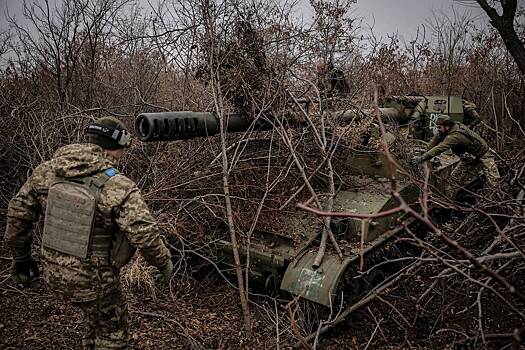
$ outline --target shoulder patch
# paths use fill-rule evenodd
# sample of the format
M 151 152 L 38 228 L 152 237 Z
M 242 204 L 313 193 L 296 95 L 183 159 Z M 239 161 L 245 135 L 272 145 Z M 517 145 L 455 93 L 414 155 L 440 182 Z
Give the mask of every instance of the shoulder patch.
M 109 177 L 101 193 L 101 202 L 108 207 L 116 207 L 121 205 L 125 199 L 129 196 L 131 192 L 138 191 L 138 189 L 133 181 L 128 178 L 124 175 L 117 172 L 115 176 Z
M 105 173 L 108 177 L 112 177 L 115 176 L 117 172 L 116 171 L 114 168 L 110 168 L 106 170 L 105 169 Z

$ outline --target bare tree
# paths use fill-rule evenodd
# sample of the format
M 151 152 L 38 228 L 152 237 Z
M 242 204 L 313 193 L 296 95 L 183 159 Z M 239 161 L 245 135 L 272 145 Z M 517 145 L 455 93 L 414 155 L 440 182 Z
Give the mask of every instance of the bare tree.
M 436 83 L 441 84 L 443 94 L 457 94 L 462 86 L 456 86 L 459 82 L 457 78 L 463 69 L 468 56 L 471 40 L 473 21 L 471 14 L 468 12 L 461 13 L 453 9 L 453 13 L 448 16 L 443 12 L 434 12 L 432 17 L 427 22 L 431 30 L 431 48 L 434 54 L 435 60 L 441 73 L 435 77 L 442 80 Z
M 86 65 L 88 97 L 93 94 L 93 86 L 96 75 L 98 56 L 103 46 L 107 44 L 107 34 L 118 13 L 130 0 L 111 1 L 107 0 L 98 1 L 90 0 L 66 0 L 59 4 L 53 4 L 50 0 L 40 1 L 24 1 L 23 8 L 23 14 L 29 25 L 22 25 L 13 18 L 9 18 L 9 22 L 18 42 L 19 47 L 17 51 L 21 52 L 23 58 L 30 62 L 34 70 L 42 70 L 52 78 L 59 105 L 63 108 L 74 102 L 72 98 L 77 92 L 78 86 L 72 86 L 79 72 L 79 65 Z
M 517 8 L 517 0 L 508 0 L 492 1 L 494 4 L 492 7 L 486 0 L 476 0 L 478 4 L 482 7 L 489 17 L 491 21 L 490 23 L 496 28 L 504 42 L 506 47 L 514 59 L 520 70 L 525 75 L 525 48 L 523 42 L 519 37 L 515 29 L 514 24 Z M 502 9 L 502 13 L 500 16 L 494 6 L 496 3 L 500 3 Z
M 209 61 L 208 65 L 211 86 L 213 90 L 214 108 L 219 117 L 220 125 L 221 148 L 222 158 L 222 171 L 224 198 L 224 202 L 235 266 L 235 271 L 239 288 L 240 301 L 244 319 L 244 324 L 247 334 L 250 335 L 252 328 L 251 316 L 248 301 L 248 293 L 245 287 L 246 284 L 243 278 L 241 259 L 239 252 L 238 235 L 234 221 L 234 215 L 231 200 L 231 190 L 229 166 L 227 154 L 225 130 L 225 102 L 223 88 L 219 79 L 218 80 L 219 72 L 218 71 L 223 63 L 223 59 L 220 55 L 220 51 L 218 43 L 217 27 L 221 25 L 227 27 L 230 25 L 228 16 L 226 11 L 222 12 L 217 11 L 219 7 L 215 2 L 207 0 L 203 0 L 200 5 L 204 22 L 205 35 L 208 46 L 206 48 L 208 53 L 207 57 Z M 225 2 L 223 6 L 228 7 Z

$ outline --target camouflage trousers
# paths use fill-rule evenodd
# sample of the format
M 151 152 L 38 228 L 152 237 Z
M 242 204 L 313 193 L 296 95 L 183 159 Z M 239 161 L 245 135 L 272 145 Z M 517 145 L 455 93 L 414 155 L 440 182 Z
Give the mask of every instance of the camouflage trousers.
M 83 332 L 82 345 L 84 350 L 121 349 L 128 349 L 128 308 L 125 298 L 120 289 L 116 288 L 109 294 L 88 302 L 76 302 L 72 305 L 79 307 L 83 312 L 84 329 Z
M 450 197 L 448 198 L 455 198 L 462 186 L 467 186 L 480 177 L 484 177 L 485 181 L 485 187 L 493 189 L 497 187 L 499 182 L 500 176 L 498 169 L 494 160 L 494 155 L 490 149 L 485 155 L 478 159 L 468 162 L 460 161 L 452 171 L 450 178 L 450 183 L 447 187 L 446 192 Z

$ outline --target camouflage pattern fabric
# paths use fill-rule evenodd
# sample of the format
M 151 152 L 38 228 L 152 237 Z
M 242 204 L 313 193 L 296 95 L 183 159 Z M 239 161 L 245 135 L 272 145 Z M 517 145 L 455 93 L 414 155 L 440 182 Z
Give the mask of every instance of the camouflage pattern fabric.
M 472 102 L 463 99 L 462 101 L 464 114 L 463 124 L 467 125 L 469 128 L 474 130 L 475 127 L 481 123 L 480 117 L 477 111 L 476 110 L 477 106 Z
M 484 176 L 487 186 L 493 188 L 497 186 L 499 181 L 500 176 L 494 160 L 494 155 L 485 141 L 478 134 L 459 123 L 455 123 L 446 134 L 436 134 L 427 146 L 428 151 L 424 155 L 425 159 L 430 159 L 449 149 L 453 151 L 454 154 L 459 155 L 468 154 L 472 156 L 472 161 L 460 161 L 451 172 L 450 182 L 446 187 L 445 191 L 449 198 L 455 198 L 461 186 L 467 186 L 480 177 Z
M 485 186 L 492 189 L 496 188 L 499 182 L 500 176 L 498 169 L 494 160 L 494 157 L 491 150 L 479 159 L 476 159 L 470 162 L 466 162 L 460 161 L 452 171 L 450 179 L 451 180 L 446 189 L 446 194 L 451 198 L 455 198 L 462 186 L 466 186 L 482 176 L 485 178 Z
M 32 225 L 46 209 L 46 200 L 49 186 L 54 182 L 56 176 L 67 177 L 87 176 L 98 173 L 112 167 L 115 162 L 101 147 L 93 144 L 74 144 L 60 148 L 55 154 L 53 159 L 38 166 L 20 190 L 9 203 L 5 239 L 7 246 L 11 248 L 15 258 L 30 256 L 32 236 Z M 104 229 L 111 233 L 114 241 L 121 240 L 123 234 L 131 245 L 138 248 L 147 262 L 162 271 L 168 266 L 171 256 L 159 234 L 156 222 L 150 213 L 142 198 L 140 191 L 134 183 L 122 174 L 117 174 L 108 180 L 101 191 L 95 218 L 95 228 Z M 119 289 L 119 267 L 102 257 L 91 256 L 86 259 L 82 259 L 42 247 L 41 256 L 46 286 L 55 295 L 64 300 L 74 302 L 93 302 Z
M 127 349 L 128 343 L 128 310 L 125 298 L 120 289 L 114 289 L 110 294 L 102 296 L 92 301 L 72 303 L 74 306 L 78 307 L 82 310 L 84 322 L 83 321 L 84 331 L 82 341 L 82 347 L 84 350 L 105 349 Z

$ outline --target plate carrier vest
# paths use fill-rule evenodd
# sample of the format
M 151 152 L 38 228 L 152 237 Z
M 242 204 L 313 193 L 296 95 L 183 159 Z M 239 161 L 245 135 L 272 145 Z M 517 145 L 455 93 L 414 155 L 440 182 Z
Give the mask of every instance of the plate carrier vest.
M 466 126 L 457 122 L 458 127 L 456 132 L 464 136 L 472 142 L 466 146 L 454 147 L 452 148 L 452 152 L 457 155 L 459 155 L 466 152 L 474 156 L 478 159 L 485 155 L 489 149 L 489 147 L 485 140 L 480 137 Z
M 101 191 L 105 184 L 116 172 L 112 167 L 97 174 L 84 177 L 67 178 L 57 177 L 56 181 L 50 186 L 47 199 L 47 203 L 44 221 L 44 229 L 42 241 L 42 247 L 47 248 L 82 259 L 86 259 L 91 256 L 105 258 L 108 263 L 110 262 L 112 239 L 111 232 L 94 224 Z

